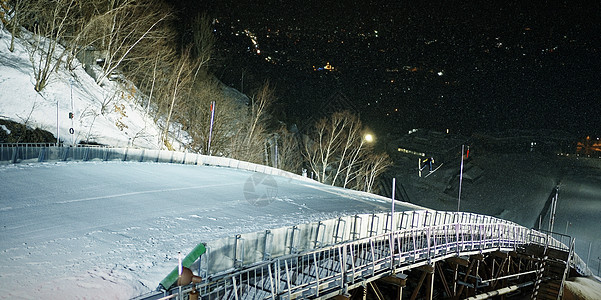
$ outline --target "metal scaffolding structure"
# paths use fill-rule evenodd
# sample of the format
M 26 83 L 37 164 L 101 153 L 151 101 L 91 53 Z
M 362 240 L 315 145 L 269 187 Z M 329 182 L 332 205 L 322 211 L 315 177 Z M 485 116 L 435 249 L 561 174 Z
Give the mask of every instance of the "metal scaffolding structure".
M 501 295 L 531 286 L 530 293 L 538 299 L 557 299 L 562 292 L 563 283 L 569 271 L 586 274 L 588 270 L 581 259 L 573 252 L 573 239 L 566 236 L 537 231 L 503 220 L 475 214 L 444 212 L 428 212 L 433 216 L 440 214 L 449 217 L 425 218 L 422 224 L 405 223 L 397 221 L 399 227 L 394 230 L 357 239 L 345 241 L 297 253 L 292 253 L 247 265 L 239 264 L 234 268 L 220 274 L 210 275 L 201 283 L 171 289 L 140 298 L 147 299 L 188 299 L 187 292 L 198 291 L 201 299 L 327 299 L 331 298 L 348 299 L 359 290 L 365 296 L 369 290 L 383 300 L 378 284 L 384 283 L 396 286 L 399 300 L 410 276 L 416 279 L 412 288 L 411 299 L 415 299 L 421 292 L 426 299 L 432 299 L 437 287 L 446 297 L 482 299 L 483 295 Z

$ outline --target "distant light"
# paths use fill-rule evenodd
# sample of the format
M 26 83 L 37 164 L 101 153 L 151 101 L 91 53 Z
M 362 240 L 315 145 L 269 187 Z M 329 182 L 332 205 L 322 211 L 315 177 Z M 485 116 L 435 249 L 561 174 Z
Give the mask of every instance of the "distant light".
M 443 72 L 441 71 L 440 70 L 437 74 L 440 76 L 443 76 Z
M 365 134 L 364 138 L 366 142 L 370 143 L 373 142 L 374 138 L 373 135 L 369 134 Z

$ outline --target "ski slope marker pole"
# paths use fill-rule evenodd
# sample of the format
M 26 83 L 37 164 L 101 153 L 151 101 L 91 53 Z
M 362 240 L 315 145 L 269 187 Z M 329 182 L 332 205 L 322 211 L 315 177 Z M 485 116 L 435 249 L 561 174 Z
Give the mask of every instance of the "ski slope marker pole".
M 462 188 L 463 171 L 464 163 L 463 157 L 464 155 L 464 145 L 462 145 L 461 159 L 460 172 L 459 190 L 458 203 L 457 210 L 459 213 L 460 209 L 460 205 Z

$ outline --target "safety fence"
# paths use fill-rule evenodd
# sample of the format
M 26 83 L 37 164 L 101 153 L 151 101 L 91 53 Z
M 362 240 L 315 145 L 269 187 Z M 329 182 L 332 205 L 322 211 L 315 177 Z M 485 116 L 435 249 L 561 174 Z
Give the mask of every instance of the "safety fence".
M 286 255 L 292 255 L 326 246 L 363 239 L 388 233 L 394 231 L 424 228 L 436 225 L 460 224 L 515 224 L 509 221 L 483 215 L 461 212 L 445 212 L 430 210 L 408 210 L 399 205 L 404 211 L 395 211 L 393 220 L 391 224 L 391 213 L 358 214 L 287 227 L 267 230 L 263 232 L 246 233 L 205 243 L 208 252 L 201 258 L 199 271 L 201 276 L 217 274 L 246 266 L 269 259 Z
M 187 152 L 133 148 L 117 148 L 102 146 L 83 145 L 69 146 L 65 146 L 54 144 L 24 143 L 15 144 L 13 143 L 0 143 L 0 163 L 8 164 L 44 162 L 69 161 L 119 161 L 142 162 L 171 163 L 181 164 L 202 165 L 218 166 L 227 167 L 281 176 L 302 180 L 311 180 L 306 177 L 264 165 L 241 161 L 225 157 L 211 156 Z
M 198 270 L 205 280 L 199 284 L 185 287 L 178 287 L 143 297 L 139 299 L 180 298 L 195 288 L 203 299 L 264 299 L 329 298 L 383 277 L 418 267 L 451 257 L 485 253 L 495 251 L 514 251 L 520 247 L 533 244 L 568 251 L 569 247 L 549 234 L 530 229 L 502 219 L 470 213 L 429 211 L 408 211 L 395 213 L 392 232 L 386 220 L 390 220 L 390 213 L 350 216 L 353 220 L 366 219 L 364 226 L 350 225 L 346 234 L 341 234 L 342 218 L 335 219 L 331 222 L 322 221 L 303 228 L 296 226 L 288 229 L 283 240 L 279 240 L 273 230 L 257 235 L 238 236 L 229 242 L 207 243 L 207 252 L 198 263 Z M 570 258 L 570 266 L 585 276 L 588 271 L 585 264 L 576 254 Z M 335 229 L 328 231 L 324 224 L 328 224 Z M 230 267 L 224 271 L 215 266 Z M 301 236 L 302 244 L 295 237 Z

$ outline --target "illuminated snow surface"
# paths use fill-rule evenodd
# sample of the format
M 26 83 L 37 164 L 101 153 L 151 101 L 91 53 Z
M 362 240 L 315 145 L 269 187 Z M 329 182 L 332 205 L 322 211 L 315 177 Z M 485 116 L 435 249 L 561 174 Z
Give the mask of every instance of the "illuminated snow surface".
M 244 186 L 255 173 L 224 168 L 144 163 L 88 162 L 84 163 L 51 163 L 6 165 L 0 166 L 0 298 L 24 299 L 125 299 L 153 290 L 177 263 L 177 252 L 187 253 L 198 243 L 246 232 L 258 231 L 356 213 L 387 211 L 390 205 L 384 198 L 308 182 L 275 177 L 278 187 L 273 202 L 266 206 L 255 206 L 244 197 Z M 145 114 L 144 109 L 133 104 L 126 93 L 119 93 L 115 82 L 106 82 L 102 88 L 79 67 L 69 72 L 60 67 L 42 93 L 36 93 L 28 54 L 20 40 L 16 40 L 15 52 L 7 51 L 11 36 L 0 28 L 0 117 L 56 132 L 58 103 L 60 136 L 67 144 L 87 139 L 113 146 L 133 145 L 157 149 L 160 131 Z M 557 180 L 562 179 L 555 231 L 562 233 L 566 231 L 577 238 L 577 252 L 586 261 L 590 242 L 592 241 L 590 267 L 597 275 L 598 258 L 601 254 L 601 159 L 549 158 L 535 154 L 517 155 L 477 154 L 477 148 L 470 164 L 483 170 L 482 176 L 472 182 L 464 182 L 461 209 L 507 219 L 532 228 Z M 418 178 L 415 172 L 415 162 L 411 159 L 397 172 L 397 182 L 403 185 L 413 203 L 440 210 L 457 210 L 457 195 L 454 190 L 445 192 L 446 186 L 454 184 L 459 164 L 446 163 L 441 169 L 427 178 Z M 117 96 L 105 111 L 100 107 L 113 94 Z M 121 118 L 113 106 L 125 107 L 127 117 Z M 76 114 L 73 123 L 66 117 L 71 110 Z M 116 126 L 117 120 L 128 126 L 122 130 Z M 586 290 L 592 285 L 587 283 L 577 286 Z M 74 136 L 68 133 L 73 126 Z
M 382 212 L 388 210 L 391 202 L 382 197 L 284 177 L 274 177 L 276 184 L 274 189 L 269 185 L 269 202 L 256 205 L 247 200 L 248 183 L 257 173 L 226 168 L 172 164 L 105 162 L 76 162 L 9 165 L 0 167 L 0 218 L 1 222 L 0 293 L 2 297 L 12 295 L 33 298 L 41 296 L 82 298 L 106 292 L 115 298 L 132 297 L 156 288 L 158 284 L 177 264 L 177 252 L 187 253 L 199 243 L 243 233 L 259 231 L 360 213 Z M 411 205 L 398 205 L 398 210 L 416 209 Z M 263 193 L 260 183 L 254 192 Z

